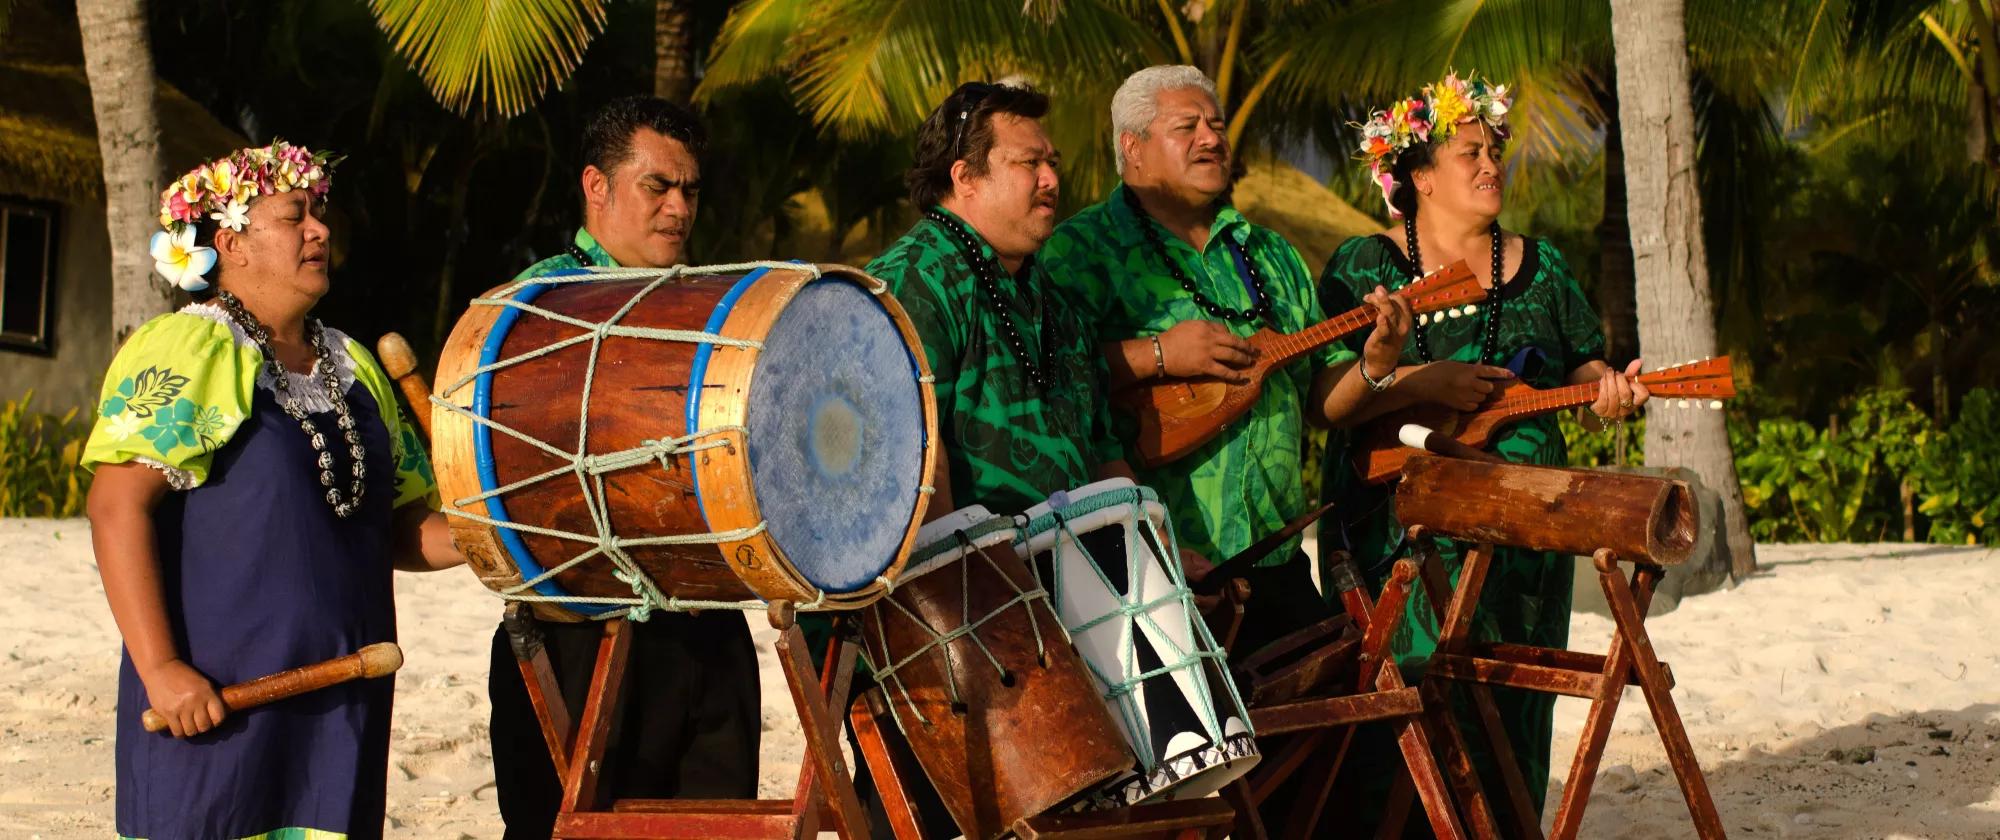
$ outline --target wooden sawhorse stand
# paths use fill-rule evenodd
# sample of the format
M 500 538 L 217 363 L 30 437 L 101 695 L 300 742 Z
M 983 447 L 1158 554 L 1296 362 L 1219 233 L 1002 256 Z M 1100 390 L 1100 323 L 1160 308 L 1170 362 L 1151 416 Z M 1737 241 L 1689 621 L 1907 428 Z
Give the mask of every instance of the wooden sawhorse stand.
M 603 759 L 615 733 L 631 638 L 624 619 L 607 620 L 581 717 L 571 718 L 532 617 L 518 602 L 507 607 L 506 626 L 564 791 L 553 837 L 569 840 L 707 840 L 711 838 L 816 838 L 823 823 L 845 840 L 868 840 L 866 820 L 839 748 L 841 718 L 832 712 L 832 699 L 847 695 L 856 651 L 850 643 L 833 644 L 821 669 L 813 668 L 789 603 L 773 602 L 768 615 L 780 635 L 774 646 L 786 676 L 806 739 L 806 756 L 792 799 L 758 800 L 606 800 L 602 793 Z
M 1395 729 L 1408 776 L 1403 783 L 1407 787 L 1413 779 L 1436 837 L 1455 840 L 1466 837 L 1436 760 L 1434 744 L 1443 734 L 1417 688 L 1405 686 L 1388 650 L 1417 572 L 1416 563 L 1398 560 L 1378 599 L 1370 599 L 1352 562 L 1341 554 L 1329 566 L 1329 584 L 1338 592 L 1347 613 L 1287 636 L 1246 657 L 1238 666 L 1239 680 L 1245 685 L 1253 726 L 1260 738 L 1293 734 L 1226 794 L 1237 804 L 1236 838 L 1320 837 L 1318 824 L 1360 723 L 1387 722 Z M 1256 810 L 1282 783 L 1303 771 L 1305 777 L 1283 831 L 1272 835 Z M 1338 743 L 1327 745 L 1336 732 Z
M 1642 621 L 1664 567 L 1687 560 L 1697 528 L 1694 497 L 1685 483 L 1644 476 L 1422 456 L 1410 460 L 1397 493 L 1397 511 L 1421 560 L 1424 583 L 1440 621 L 1440 638 L 1425 678 L 1426 700 L 1435 699 L 1446 724 L 1455 728 L 1444 700 L 1451 686 L 1466 689 L 1494 751 L 1516 819 L 1505 833 L 1528 838 L 1542 838 L 1536 813 L 1498 717 L 1490 685 L 1588 698 L 1591 703 L 1550 837 L 1575 838 L 1624 687 L 1635 681 L 1644 694 L 1699 836 L 1708 840 L 1726 835 L 1671 695 L 1672 673 L 1657 658 Z M 1608 654 L 1600 656 L 1562 649 L 1472 642 L 1469 630 L 1497 544 L 1592 557 L 1616 627 Z M 1498 836 L 1499 826 L 1478 823 L 1488 806 L 1475 774 L 1453 780 L 1479 836 Z M 1442 535 L 1468 543 L 1456 588 L 1452 586 L 1432 540 Z M 1391 796 L 1392 816 L 1407 809 L 1407 792 Z M 1622 559 L 1636 566 L 1629 583 L 1617 565 Z M 1463 752 L 1456 732 L 1445 749 Z M 1461 756 L 1449 756 L 1448 765 L 1467 766 Z M 1438 604 L 1439 593 L 1451 592 L 1448 604 Z
M 1221 840 L 1236 819 L 1236 810 L 1224 799 L 1210 797 L 1072 814 L 1047 813 L 1014 821 L 1011 833 L 1024 840 Z M 856 697 L 849 713 L 862 758 L 866 761 L 894 836 L 899 840 L 926 840 L 904 777 L 921 773 L 894 760 L 881 727 L 894 724 L 881 689 L 877 686 Z

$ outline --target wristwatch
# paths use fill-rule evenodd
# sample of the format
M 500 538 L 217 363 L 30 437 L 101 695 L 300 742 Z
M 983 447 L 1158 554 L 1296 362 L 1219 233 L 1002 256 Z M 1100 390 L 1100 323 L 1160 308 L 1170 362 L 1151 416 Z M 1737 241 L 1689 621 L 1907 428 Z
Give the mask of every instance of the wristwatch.
M 1379 380 L 1369 376 L 1366 370 L 1366 361 L 1359 363 L 1358 370 L 1362 379 L 1372 392 L 1381 392 L 1387 389 L 1397 378 L 1397 371 L 1393 368 L 1389 373 Z

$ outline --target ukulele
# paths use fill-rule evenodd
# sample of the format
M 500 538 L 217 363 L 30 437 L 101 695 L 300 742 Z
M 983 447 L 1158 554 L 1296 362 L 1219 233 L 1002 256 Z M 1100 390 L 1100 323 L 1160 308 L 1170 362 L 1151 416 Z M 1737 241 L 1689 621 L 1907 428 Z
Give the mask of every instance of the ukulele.
M 1261 395 L 1265 380 L 1281 368 L 1311 352 L 1368 328 L 1376 320 L 1376 309 L 1365 304 L 1294 333 L 1282 334 L 1263 327 L 1245 340 L 1255 349 L 1256 359 L 1245 372 L 1250 380 L 1240 385 L 1210 376 L 1174 377 L 1141 381 L 1112 394 L 1113 403 L 1137 416 L 1139 430 L 1134 459 L 1143 467 L 1156 467 L 1186 455 L 1215 437 L 1230 423 L 1245 415 Z M 1427 275 L 1394 293 L 1409 303 L 1413 315 L 1455 310 L 1473 311 L 1487 293 L 1462 260 Z
M 1355 438 L 1352 460 L 1356 471 L 1368 485 L 1396 480 L 1408 459 L 1422 450 L 1406 446 L 1397 437 L 1405 423 L 1425 426 L 1475 449 L 1483 449 L 1501 427 L 1525 419 L 1592 404 L 1597 398 L 1599 385 L 1593 382 L 1542 390 L 1511 379 L 1491 392 L 1478 409 L 1463 413 L 1435 404 L 1416 405 L 1386 414 L 1364 425 Z M 1721 400 L 1736 395 L 1730 358 L 1725 356 L 1639 374 L 1635 379 L 1646 386 L 1654 398 L 1666 398 L 1662 405 L 1705 404 L 1710 409 L 1721 409 Z

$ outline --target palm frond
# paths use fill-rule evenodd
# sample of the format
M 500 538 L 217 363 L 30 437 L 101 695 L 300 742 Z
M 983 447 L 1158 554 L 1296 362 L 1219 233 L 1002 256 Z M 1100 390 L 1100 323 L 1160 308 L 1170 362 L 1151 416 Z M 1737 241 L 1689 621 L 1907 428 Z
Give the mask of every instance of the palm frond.
M 785 71 L 792 60 L 798 34 L 807 30 L 808 14 L 818 4 L 808 0 L 749 0 L 732 9 L 710 52 L 710 58 L 695 96 L 698 101 L 708 101 L 721 91 L 750 84 Z
M 526 110 L 552 85 L 559 85 L 576 68 L 589 44 L 606 22 L 603 0 L 369 0 L 370 11 L 396 51 L 416 69 L 435 98 L 447 108 L 462 114 L 475 109 L 511 116 Z

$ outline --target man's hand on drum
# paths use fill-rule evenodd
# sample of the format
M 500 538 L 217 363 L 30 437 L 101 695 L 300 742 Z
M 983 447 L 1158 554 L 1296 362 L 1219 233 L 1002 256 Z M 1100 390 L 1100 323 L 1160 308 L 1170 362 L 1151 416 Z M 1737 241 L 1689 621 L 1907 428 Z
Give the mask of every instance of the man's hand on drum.
M 1242 384 L 1250 380 L 1246 369 L 1256 361 L 1256 350 L 1249 342 L 1233 333 L 1227 325 L 1215 321 L 1195 320 L 1178 323 L 1158 336 L 1161 355 L 1158 363 L 1169 377 L 1211 376 L 1231 383 Z
M 1191 586 L 1198 584 L 1216 569 L 1215 565 L 1200 553 L 1186 548 L 1180 548 L 1180 557 L 1186 582 Z M 1218 594 L 1195 595 L 1194 600 L 1197 610 L 1206 613 L 1220 603 L 1222 595 Z
M 140 677 L 152 709 L 165 719 L 169 730 L 174 737 L 185 738 L 204 733 L 219 725 L 227 715 L 226 707 L 210 681 L 188 664 L 176 659 L 155 666 Z

